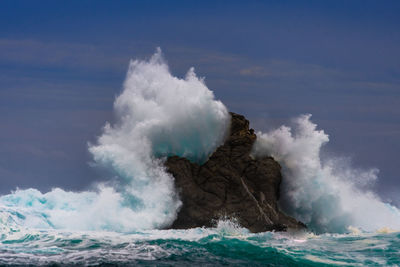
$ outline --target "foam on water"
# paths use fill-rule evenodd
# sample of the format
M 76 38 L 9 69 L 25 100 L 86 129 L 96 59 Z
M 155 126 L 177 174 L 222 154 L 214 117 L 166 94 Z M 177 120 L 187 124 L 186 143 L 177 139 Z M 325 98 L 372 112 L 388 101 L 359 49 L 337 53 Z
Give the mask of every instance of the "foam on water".
M 46 265 L 57 263 L 61 265 L 89 265 L 108 264 L 129 265 L 138 264 L 163 266 L 168 265 L 207 265 L 218 266 L 222 265 L 283 266 L 316 266 L 335 265 L 358 266 L 375 265 L 395 266 L 399 264 L 400 243 L 398 233 L 382 234 L 361 233 L 357 234 L 331 234 L 315 235 L 308 233 L 276 233 L 270 232 L 253 234 L 230 221 L 219 221 L 216 228 L 197 228 L 186 230 L 147 230 L 128 234 L 112 232 L 84 231 L 73 231 L 20 229 L 0 238 L 0 264 L 27 265 L 25 264 Z

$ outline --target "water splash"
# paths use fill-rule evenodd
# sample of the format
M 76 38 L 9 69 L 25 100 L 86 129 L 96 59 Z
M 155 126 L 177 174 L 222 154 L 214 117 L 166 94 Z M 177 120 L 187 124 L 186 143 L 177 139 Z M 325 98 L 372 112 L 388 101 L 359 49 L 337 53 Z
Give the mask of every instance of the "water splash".
M 113 183 L 96 184 L 92 191 L 76 192 L 67 192 L 58 188 L 46 193 L 42 193 L 36 189 L 18 190 L 11 194 L 0 197 L 0 206 L 7 222 L 33 228 L 47 228 L 85 230 L 105 230 L 123 232 L 130 232 L 140 229 L 164 228 L 173 222 L 181 204 L 174 190 L 173 178 L 165 170 L 163 163 L 164 158 L 170 155 L 184 156 L 195 162 L 203 162 L 224 139 L 230 119 L 226 107 L 219 101 L 215 100 L 214 94 L 206 86 L 203 80 L 197 77 L 192 67 L 183 80 L 171 75 L 159 48 L 149 61 L 134 60 L 130 62 L 122 93 L 115 99 L 114 108 L 117 120 L 114 124 L 106 123 L 100 136 L 95 144 L 89 144 L 89 150 L 92 154 L 96 164 L 110 169 L 117 178 Z
M 253 153 L 257 156 L 271 155 L 282 165 L 284 178 L 281 190 L 281 205 L 287 213 L 302 221 L 319 233 L 328 232 L 348 232 L 349 226 L 360 228 L 365 231 L 375 231 L 383 227 L 400 230 L 400 213 L 397 208 L 381 201 L 378 196 L 371 191 L 363 189 L 365 184 L 371 183 L 377 179 L 378 169 L 372 169 L 365 171 L 355 169 L 345 164 L 341 160 L 333 159 L 322 161 L 320 155 L 322 146 L 330 140 L 323 130 L 317 130 L 317 125 L 310 121 L 311 115 L 303 115 L 293 120 L 294 128 L 283 126 L 268 133 L 258 133 L 258 138 L 255 144 Z

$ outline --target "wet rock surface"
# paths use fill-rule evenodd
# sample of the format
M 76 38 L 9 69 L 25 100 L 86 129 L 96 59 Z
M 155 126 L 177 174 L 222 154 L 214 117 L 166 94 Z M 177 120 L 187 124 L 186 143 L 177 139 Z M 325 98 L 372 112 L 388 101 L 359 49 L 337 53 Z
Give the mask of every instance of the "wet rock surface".
M 259 232 L 275 230 L 282 231 L 289 229 L 300 229 L 305 228 L 304 224 L 285 214 L 280 211 L 277 204 L 279 197 L 279 190 L 282 178 L 280 165 L 271 157 L 255 159 L 250 156 L 253 144 L 257 138 L 253 130 L 249 128 L 249 121 L 242 115 L 231 113 L 231 124 L 230 133 L 224 144 L 219 147 L 202 166 L 181 157 L 175 156 L 169 157 L 165 164 L 168 170 L 175 178 L 175 184 L 183 204 L 176 219 L 170 228 L 177 229 L 185 229 L 204 226 L 209 227 L 217 220 L 222 217 L 235 218 L 243 226 L 254 232 Z

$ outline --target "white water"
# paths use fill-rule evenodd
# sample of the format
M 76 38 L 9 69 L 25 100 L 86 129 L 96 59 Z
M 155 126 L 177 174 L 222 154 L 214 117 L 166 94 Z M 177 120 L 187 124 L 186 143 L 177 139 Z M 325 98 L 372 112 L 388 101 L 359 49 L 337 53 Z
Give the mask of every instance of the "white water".
M 181 204 L 174 190 L 173 179 L 165 170 L 162 163 L 164 156 L 177 155 L 186 157 L 193 161 L 202 162 L 222 142 L 230 121 L 229 114 L 223 104 L 215 99 L 213 94 L 195 74 L 193 68 L 188 71 L 185 79 L 180 79 L 171 75 L 159 49 L 148 61 L 131 60 L 122 93 L 115 99 L 114 108 L 117 120 L 113 125 L 107 122 L 96 144 L 90 144 L 89 149 L 96 163 L 111 170 L 116 179 L 109 183 L 96 185 L 94 191 L 76 192 L 67 192 L 58 188 L 44 194 L 35 189 L 17 190 L 11 194 L 0 197 L 0 206 L 5 221 L 32 228 L 48 228 L 82 230 L 105 230 L 123 232 L 128 232 L 140 229 L 152 229 L 165 227 L 172 223 Z
M 196 228 L 185 230 L 145 230 L 127 234 L 123 233 L 96 231 L 80 231 L 20 229 L 5 236 L 0 235 L 0 265 L 42 265 L 46 266 L 53 265 L 161 265 L 185 266 L 190 265 L 205 265 L 220 266 L 239 265 L 264 266 L 270 264 L 281 266 L 319 266 L 334 265 L 357 266 L 397 266 L 400 262 L 398 257 L 399 251 L 399 233 L 373 234 L 369 233 L 331 234 L 316 235 L 304 232 L 292 233 L 267 232 L 254 234 L 231 221 L 219 221 L 216 228 Z
M 335 159 L 321 160 L 321 147 L 329 141 L 328 135 L 322 130 L 317 130 L 317 125 L 310 121 L 311 115 L 303 115 L 293 120 L 293 127 L 283 126 L 268 133 L 257 133 L 258 138 L 254 148 L 254 155 L 259 156 L 271 155 L 282 165 L 284 178 L 281 190 L 281 204 L 286 212 L 310 226 L 314 230 L 318 232 L 346 232 L 355 227 L 367 231 L 376 231 L 384 227 L 400 230 L 400 213 L 397 208 L 381 201 L 372 191 L 365 190 L 365 185 L 374 182 L 377 178 L 378 170 L 374 169 L 364 171 L 355 169 L 348 165 L 345 160 Z

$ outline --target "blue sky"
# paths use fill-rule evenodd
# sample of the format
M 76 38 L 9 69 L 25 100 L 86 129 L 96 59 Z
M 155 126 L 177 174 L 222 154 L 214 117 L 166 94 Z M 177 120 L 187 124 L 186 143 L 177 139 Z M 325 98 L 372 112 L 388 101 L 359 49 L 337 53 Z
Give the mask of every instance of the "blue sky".
M 120 92 L 130 58 L 148 58 L 160 45 L 174 75 L 181 76 L 193 65 L 200 76 L 204 76 L 207 85 L 231 110 L 246 115 L 257 129 L 268 129 L 281 125 L 299 114 L 312 113 L 315 122 L 330 135 L 331 141 L 325 149 L 325 153 L 350 157 L 357 168 L 376 167 L 380 169 L 380 180 L 377 189 L 383 197 L 400 203 L 396 198 L 400 189 L 398 173 L 400 142 L 400 18 L 400 2 L 396 1 L 67 1 L 0 1 L 0 192 L 5 193 L 16 188 L 36 187 L 45 191 L 55 186 L 76 190 L 85 189 L 93 180 L 104 179 L 106 175 L 89 167 L 90 157 L 87 151 L 87 141 L 94 141 L 105 121 L 113 119 L 112 104 L 115 96 Z

